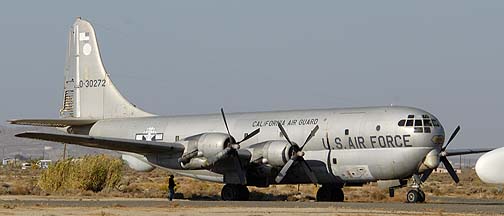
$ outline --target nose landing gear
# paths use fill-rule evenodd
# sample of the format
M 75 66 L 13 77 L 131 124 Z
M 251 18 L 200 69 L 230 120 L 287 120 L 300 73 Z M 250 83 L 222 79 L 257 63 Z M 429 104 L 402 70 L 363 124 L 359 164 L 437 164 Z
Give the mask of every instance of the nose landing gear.
M 413 175 L 413 180 L 412 189 L 408 191 L 406 198 L 406 201 L 409 203 L 421 203 L 425 202 L 425 194 L 421 189 L 421 182 L 420 177 L 416 174 Z

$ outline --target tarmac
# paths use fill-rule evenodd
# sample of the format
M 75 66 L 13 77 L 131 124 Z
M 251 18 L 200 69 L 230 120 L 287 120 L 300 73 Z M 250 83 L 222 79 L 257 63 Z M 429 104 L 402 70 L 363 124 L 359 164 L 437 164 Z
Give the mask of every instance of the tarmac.
M 346 215 L 350 214 L 359 215 L 452 215 L 504 215 L 504 200 L 488 200 L 440 197 L 432 197 L 425 203 L 418 203 L 414 204 L 397 202 L 385 203 L 375 202 L 371 203 L 363 202 L 317 202 L 309 201 L 305 202 L 283 201 L 213 201 L 191 200 L 176 200 L 171 202 L 165 199 L 155 198 L 151 199 L 143 198 L 101 198 L 69 197 L 17 196 L 0 196 L 0 215 L 111 215 L 156 215 L 162 215 L 169 212 L 173 215 L 247 215 L 251 216 L 266 215 Z

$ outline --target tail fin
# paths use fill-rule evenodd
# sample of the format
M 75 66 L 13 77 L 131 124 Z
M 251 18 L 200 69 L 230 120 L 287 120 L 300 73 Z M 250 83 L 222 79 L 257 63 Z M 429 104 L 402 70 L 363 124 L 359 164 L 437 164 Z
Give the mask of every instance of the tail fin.
M 69 32 L 69 37 L 65 69 L 64 94 L 63 104 L 60 113 L 60 117 L 65 118 L 76 118 L 97 119 L 118 118 L 152 116 L 152 114 L 146 112 L 133 105 L 124 98 L 113 84 L 103 65 L 100 54 L 96 35 L 93 26 L 87 21 L 78 17 Z

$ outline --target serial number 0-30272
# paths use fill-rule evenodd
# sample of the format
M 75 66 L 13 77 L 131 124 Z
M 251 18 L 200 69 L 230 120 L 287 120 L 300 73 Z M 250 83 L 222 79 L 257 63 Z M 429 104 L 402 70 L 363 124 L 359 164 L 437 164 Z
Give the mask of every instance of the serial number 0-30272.
M 104 79 L 98 79 L 94 80 L 80 80 L 79 83 L 79 87 L 81 88 L 86 87 L 105 87 L 106 85 L 106 80 Z

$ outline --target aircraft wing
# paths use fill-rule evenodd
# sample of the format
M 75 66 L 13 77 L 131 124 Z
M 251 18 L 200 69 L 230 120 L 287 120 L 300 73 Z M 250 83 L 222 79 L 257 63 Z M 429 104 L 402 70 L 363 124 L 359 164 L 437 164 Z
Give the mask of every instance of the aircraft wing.
M 76 126 L 80 126 L 93 124 L 97 122 L 99 120 L 97 119 L 76 119 L 69 118 L 65 119 L 20 119 L 8 120 L 9 124 L 26 125 L 36 126 L 57 127 Z
M 90 147 L 136 153 L 142 154 L 151 153 L 160 153 L 164 152 L 171 153 L 183 152 L 185 148 L 181 143 L 171 143 L 148 141 L 114 138 L 91 136 L 86 135 L 64 134 L 37 132 L 23 132 L 14 136 L 18 137 L 35 139 L 49 141 L 72 144 Z
M 479 148 L 475 149 L 460 149 L 446 150 L 446 156 L 453 156 L 460 155 L 473 154 L 484 153 L 488 152 L 492 150 L 494 150 L 494 148 Z

